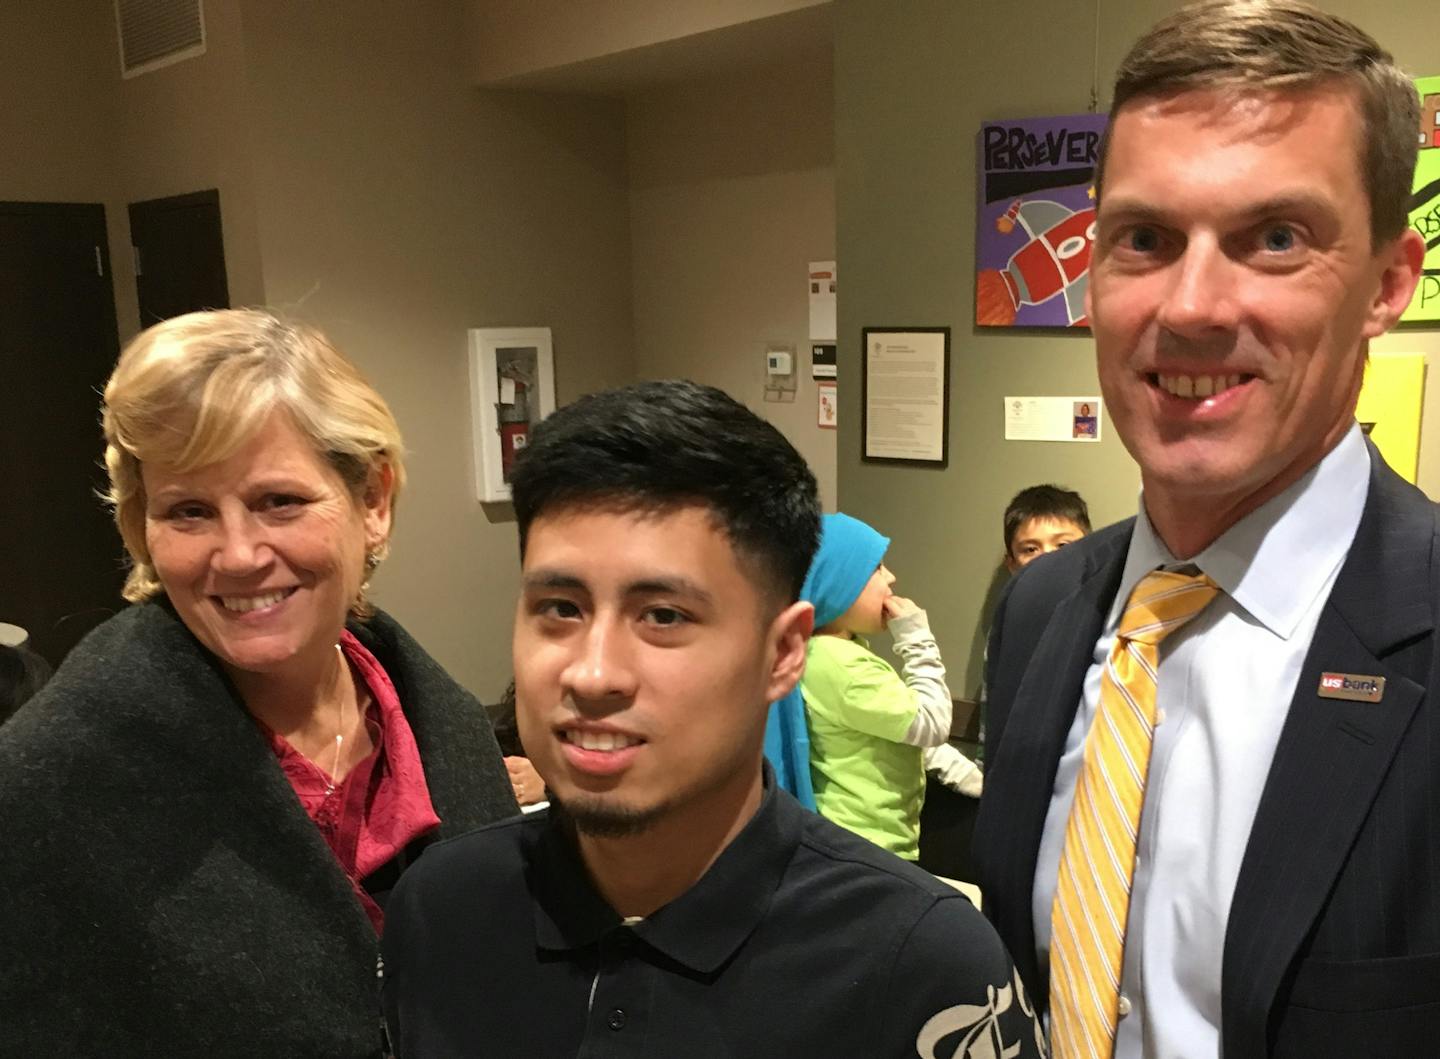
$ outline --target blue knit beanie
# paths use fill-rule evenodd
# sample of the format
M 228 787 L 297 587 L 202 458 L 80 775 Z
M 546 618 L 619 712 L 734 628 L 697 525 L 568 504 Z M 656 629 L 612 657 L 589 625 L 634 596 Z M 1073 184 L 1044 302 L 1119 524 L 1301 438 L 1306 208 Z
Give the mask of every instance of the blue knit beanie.
M 891 541 L 864 522 L 842 513 L 823 515 L 820 544 L 801 589 L 800 598 L 815 605 L 815 629 L 829 624 L 844 614 L 859 597 L 884 558 Z
M 823 516 L 820 544 L 801 589 L 800 598 L 815 606 L 814 626 L 818 629 L 843 615 L 861 594 L 884 557 L 890 540 L 863 522 L 841 513 Z M 810 743 L 802 693 L 798 684 L 789 694 L 771 705 L 765 735 L 765 754 L 773 768 L 777 785 L 789 792 L 812 811 L 816 806 L 809 763 Z

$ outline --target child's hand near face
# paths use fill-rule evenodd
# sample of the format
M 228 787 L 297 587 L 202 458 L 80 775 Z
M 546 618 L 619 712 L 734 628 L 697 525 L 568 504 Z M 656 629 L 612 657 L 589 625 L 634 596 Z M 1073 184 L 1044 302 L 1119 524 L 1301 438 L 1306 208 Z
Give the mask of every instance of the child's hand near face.
M 884 600 L 883 608 L 885 620 L 889 621 L 915 613 L 920 609 L 912 600 L 896 595 L 891 595 Z

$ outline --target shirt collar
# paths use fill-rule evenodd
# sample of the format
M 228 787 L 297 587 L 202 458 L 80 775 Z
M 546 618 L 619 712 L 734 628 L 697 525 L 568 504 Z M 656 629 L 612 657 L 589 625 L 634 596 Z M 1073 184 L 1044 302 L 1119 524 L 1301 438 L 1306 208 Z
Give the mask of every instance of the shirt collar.
M 568 828 L 551 818 L 531 863 L 537 942 L 542 949 L 569 951 L 593 945 L 614 930 L 628 930 L 652 948 L 696 972 L 711 973 L 732 956 L 764 918 L 800 839 L 804 810 L 776 786 L 768 761 L 764 767 L 764 791 L 758 812 L 724 850 L 701 879 L 685 893 L 632 927 L 624 927 L 618 914 L 595 892 Z
M 1236 523 L 1187 564 L 1175 559 L 1153 528 L 1142 501 L 1121 582 L 1110 616 L 1110 628 L 1115 626 L 1133 588 L 1145 574 L 1158 567 L 1193 565 L 1212 578 L 1231 599 L 1278 637 L 1288 639 L 1343 562 L 1353 540 L 1369 493 L 1370 463 L 1368 449 L 1358 424 L 1354 424 L 1334 447 L 1300 479 Z

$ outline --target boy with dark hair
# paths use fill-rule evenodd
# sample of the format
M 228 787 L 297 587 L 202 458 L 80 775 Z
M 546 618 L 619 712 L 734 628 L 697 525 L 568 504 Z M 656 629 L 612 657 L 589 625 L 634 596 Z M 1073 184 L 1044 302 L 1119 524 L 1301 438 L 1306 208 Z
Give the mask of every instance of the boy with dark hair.
M 1042 484 L 1023 489 L 1012 498 L 1005 512 L 1003 523 L 1007 569 L 1013 574 L 1034 559 L 1082 538 L 1092 532 L 1088 508 L 1083 498 L 1076 492 L 1051 484 Z
M 1041 1037 L 1007 955 L 984 920 L 952 889 L 794 803 L 761 765 L 767 705 L 793 688 L 803 667 L 814 611 L 796 599 L 818 537 L 817 487 L 803 460 L 775 429 L 718 390 L 680 381 L 640 384 L 581 399 L 539 425 L 511 480 L 522 548 L 522 585 L 514 641 L 518 725 L 525 745 L 551 792 L 551 808 L 435 846 L 406 875 L 389 904 L 384 942 L 385 1006 L 392 1039 L 403 1056 L 632 1054 L 642 1056 L 902 1056 L 984 1040 L 993 1054 L 1039 1056 Z
M 1088 536 L 1091 530 L 1088 506 L 1079 493 L 1053 484 L 1041 484 L 1021 489 L 1009 502 L 1003 516 L 1003 530 L 1006 552 L 1005 567 L 1013 576 L 1035 559 Z M 986 760 L 988 725 L 988 688 L 982 683 L 978 693 L 980 714 L 977 762 L 983 766 Z M 959 754 L 952 749 L 941 748 L 927 762 L 927 768 L 943 779 L 940 764 L 959 762 Z

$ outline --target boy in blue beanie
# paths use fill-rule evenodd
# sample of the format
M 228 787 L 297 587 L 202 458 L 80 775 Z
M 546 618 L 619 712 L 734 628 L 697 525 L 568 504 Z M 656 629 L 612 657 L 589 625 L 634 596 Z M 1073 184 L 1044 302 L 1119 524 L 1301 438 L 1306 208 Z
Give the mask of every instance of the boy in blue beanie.
M 815 606 L 816 633 L 809 642 L 801 689 L 809 725 L 811 772 L 817 810 L 828 818 L 907 860 L 918 859 L 919 816 L 924 797 L 926 749 L 945 747 L 951 724 L 952 702 L 943 663 L 923 609 L 891 591 L 895 578 L 882 562 L 890 540 L 860 520 L 841 513 L 823 517 L 820 546 L 800 593 Z M 863 636 L 887 630 L 902 661 L 903 676 L 870 649 Z M 956 751 L 957 761 L 930 761 L 931 767 L 944 767 L 957 787 L 979 772 Z

